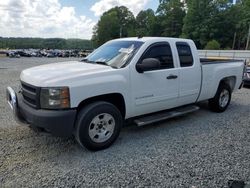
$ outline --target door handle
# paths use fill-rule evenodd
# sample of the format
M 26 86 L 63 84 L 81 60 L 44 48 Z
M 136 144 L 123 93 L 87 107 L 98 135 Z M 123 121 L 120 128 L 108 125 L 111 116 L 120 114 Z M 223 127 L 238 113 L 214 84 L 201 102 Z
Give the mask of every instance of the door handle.
M 170 75 L 166 78 L 170 80 L 171 79 L 177 79 L 179 77 L 176 75 Z

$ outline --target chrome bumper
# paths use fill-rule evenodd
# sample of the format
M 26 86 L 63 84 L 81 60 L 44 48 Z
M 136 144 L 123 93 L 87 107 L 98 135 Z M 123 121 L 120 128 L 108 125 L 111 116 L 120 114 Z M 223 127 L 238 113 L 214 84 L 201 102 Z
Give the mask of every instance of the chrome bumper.
M 6 97 L 7 101 L 13 112 L 14 119 L 18 122 L 16 123 L 23 124 L 27 125 L 28 123 L 25 121 L 20 113 L 18 106 L 18 100 L 17 96 L 15 92 L 11 87 L 7 87 L 6 92 Z

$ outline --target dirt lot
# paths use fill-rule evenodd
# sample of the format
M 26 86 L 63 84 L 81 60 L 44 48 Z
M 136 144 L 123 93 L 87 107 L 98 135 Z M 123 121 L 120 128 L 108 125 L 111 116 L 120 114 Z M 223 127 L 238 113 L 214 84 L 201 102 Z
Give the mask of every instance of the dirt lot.
M 0 58 L 0 183 L 0 187 L 39 187 L 43 186 L 66 187 L 101 187 L 143 187 L 147 186 L 158 187 L 227 187 L 228 180 L 243 180 L 250 185 L 250 89 L 243 89 L 234 93 L 231 105 L 225 113 L 218 114 L 208 111 L 206 103 L 201 104 L 201 110 L 183 117 L 177 118 L 161 123 L 139 128 L 133 125 L 125 126 L 118 140 L 112 147 L 106 150 L 97 152 L 91 152 L 78 146 L 73 138 L 56 138 L 44 133 L 35 133 L 27 127 L 18 125 L 13 121 L 10 110 L 5 101 L 5 88 L 9 85 L 17 87 L 21 70 L 32 66 L 59 61 L 64 61 L 69 59 L 25 58 L 16 59 Z

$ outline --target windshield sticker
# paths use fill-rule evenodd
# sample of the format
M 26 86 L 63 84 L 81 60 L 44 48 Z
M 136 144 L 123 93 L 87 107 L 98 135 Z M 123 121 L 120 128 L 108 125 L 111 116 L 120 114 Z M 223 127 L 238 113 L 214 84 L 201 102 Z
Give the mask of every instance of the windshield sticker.
M 133 52 L 134 48 L 134 45 L 132 45 L 128 48 L 122 48 L 118 51 L 121 53 L 125 53 L 128 54 L 132 52 Z
M 95 61 L 99 62 L 106 62 L 106 59 L 104 58 L 100 58 Z
M 122 48 L 118 51 L 121 53 L 127 53 L 127 54 L 132 52 L 134 50 L 130 48 Z

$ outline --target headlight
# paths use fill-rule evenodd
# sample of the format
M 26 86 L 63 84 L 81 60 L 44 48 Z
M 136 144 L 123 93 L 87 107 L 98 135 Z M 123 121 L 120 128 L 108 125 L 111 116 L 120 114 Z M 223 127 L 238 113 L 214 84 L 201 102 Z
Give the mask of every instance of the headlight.
M 61 109 L 70 108 L 70 97 L 69 88 L 67 87 L 61 87 L 59 88 L 43 88 L 41 89 L 40 98 L 40 104 L 42 109 Z

